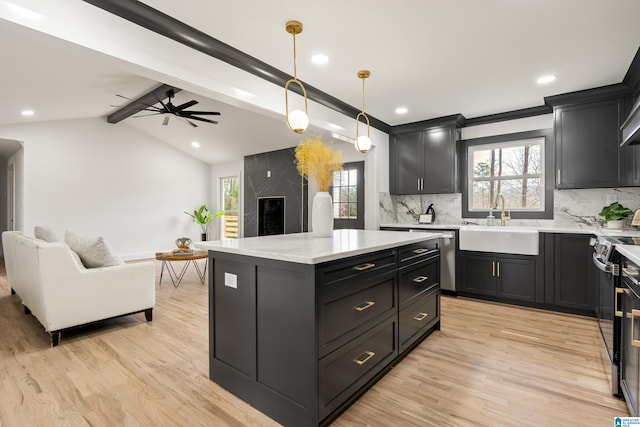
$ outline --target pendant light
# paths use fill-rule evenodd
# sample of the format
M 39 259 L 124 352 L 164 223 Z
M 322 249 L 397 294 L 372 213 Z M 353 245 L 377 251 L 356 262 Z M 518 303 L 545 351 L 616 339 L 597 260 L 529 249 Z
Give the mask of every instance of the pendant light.
M 288 21 L 285 28 L 287 32 L 293 35 L 293 48 L 294 68 L 293 79 L 288 80 L 285 85 L 285 104 L 286 114 L 285 116 L 288 127 L 295 133 L 300 134 L 304 133 L 308 126 L 309 122 L 306 91 L 302 83 L 297 79 L 296 60 L 296 46 L 295 35 L 302 33 L 302 23 L 298 21 Z M 289 98 L 288 100 L 289 86 L 292 83 L 296 84 L 301 88 L 304 99 L 304 111 L 300 110 L 294 110 L 289 113 Z
M 362 110 L 356 117 L 356 136 L 355 147 L 360 153 L 365 154 L 369 151 L 371 147 L 370 132 L 370 126 L 369 119 L 364 112 L 364 85 L 365 79 L 370 76 L 370 71 L 366 70 L 362 70 L 357 73 L 358 78 L 362 79 Z M 359 136 L 359 121 L 360 117 L 364 117 L 366 121 L 367 127 L 367 135 Z

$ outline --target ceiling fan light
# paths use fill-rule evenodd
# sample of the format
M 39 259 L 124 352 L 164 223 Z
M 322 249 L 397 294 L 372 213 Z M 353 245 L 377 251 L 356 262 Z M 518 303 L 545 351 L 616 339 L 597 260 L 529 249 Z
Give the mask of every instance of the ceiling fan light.
M 304 111 L 300 110 L 292 110 L 288 115 L 287 120 L 289 128 L 295 133 L 300 134 L 305 132 L 309 124 L 309 119 L 307 115 Z
M 372 145 L 371 141 L 369 137 L 365 135 L 363 135 L 358 137 L 355 143 L 355 147 L 360 153 L 365 154 L 370 150 Z

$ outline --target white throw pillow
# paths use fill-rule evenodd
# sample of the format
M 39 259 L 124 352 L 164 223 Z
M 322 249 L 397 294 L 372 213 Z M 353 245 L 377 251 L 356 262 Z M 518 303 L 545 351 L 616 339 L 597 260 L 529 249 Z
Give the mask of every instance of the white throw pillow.
M 34 234 L 35 238 L 43 240 L 47 242 L 58 242 L 59 240 L 56 235 L 54 231 L 49 227 L 45 226 L 34 226 Z
M 67 231 L 65 234 L 65 243 L 74 251 L 79 255 L 84 265 L 88 268 L 106 267 L 124 264 L 123 260 L 115 253 L 107 242 L 100 236 L 87 236 Z

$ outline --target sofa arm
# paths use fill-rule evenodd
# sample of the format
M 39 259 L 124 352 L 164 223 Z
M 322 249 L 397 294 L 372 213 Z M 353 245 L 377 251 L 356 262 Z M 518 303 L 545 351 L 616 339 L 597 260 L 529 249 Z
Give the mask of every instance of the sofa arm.
M 155 304 L 155 265 L 151 262 L 139 262 L 116 266 L 90 269 L 84 269 L 74 264 L 67 264 L 65 269 L 55 262 L 57 257 L 46 257 L 41 257 L 42 288 L 46 314 L 46 324 L 41 320 L 47 331 L 53 331 L 94 321 L 153 308 Z

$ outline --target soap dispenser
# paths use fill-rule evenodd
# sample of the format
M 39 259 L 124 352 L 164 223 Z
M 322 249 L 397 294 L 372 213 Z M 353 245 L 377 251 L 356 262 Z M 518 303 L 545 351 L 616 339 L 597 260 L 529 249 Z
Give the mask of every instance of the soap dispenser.
M 487 217 L 487 226 L 494 226 L 495 224 L 495 217 L 493 214 L 492 210 L 490 208 L 489 213 L 489 214 Z

